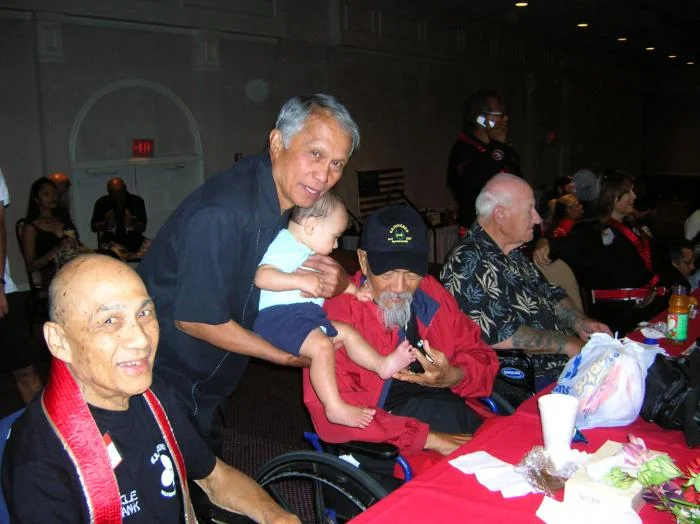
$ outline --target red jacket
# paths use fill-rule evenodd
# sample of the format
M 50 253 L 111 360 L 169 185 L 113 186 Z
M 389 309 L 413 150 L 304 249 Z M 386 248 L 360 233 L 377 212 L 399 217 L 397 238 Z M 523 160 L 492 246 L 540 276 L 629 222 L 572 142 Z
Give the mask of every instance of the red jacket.
M 480 329 L 470 318 L 462 313 L 454 298 L 433 277 L 425 276 L 413 298 L 421 338 L 428 340 L 430 346 L 443 352 L 451 365 L 460 367 L 464 373 L 464 380 L 452 389 L 458 395 L 466 399 L 486 396 L 490 394 L 499 363 L 495 353 L 480 337 Z M 396 445 L 403 454 L 415 454 L 423 449 L 429 430 L 428 425 L 416 419 L 393 415 L 379 408 L 372 423 L 365 429 L 353 428 L 328 422 L 323 407 L 310 382 L 308 368 L 303 376 L 304 400 L 317 432 L 322 439 L 330 443 L 357 440 L 372 442 L 388 442 Z M 359 302 L 354 296 L 344 294 L 324 302 L 329 319 L 345 322 L 355 327 L 366 340 L 381 354 L 389 354 L 399 343 L 398 329 L 388 331 L 384 329 L 379 309 L 373 302 Z M 377 407 L 384 382 L 378 375 L 350 361 L 344 347 L 336 352 L 336 376 L 341 397 L 351 405 Z M 361 274 L 357 273 L 353 280 L 359 287 Z

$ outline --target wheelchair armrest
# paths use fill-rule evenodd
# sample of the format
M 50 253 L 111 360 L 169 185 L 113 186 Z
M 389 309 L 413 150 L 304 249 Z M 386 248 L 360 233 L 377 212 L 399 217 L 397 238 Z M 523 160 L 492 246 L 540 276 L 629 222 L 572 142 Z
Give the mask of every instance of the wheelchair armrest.
M 527 379 L 532 394 L 536 393 L 535 366 L 530 354 L 521 349 L 512 349 L 508 350 L 498 350 L 497 354 L 506 357 L 516 357 L 522 359 L 525 363 L 527 370 Z
M 334 444 L 325 444 L 334 448 L 339 452 L 356 453 L 360 453 L 372 458 L 384 460 L 395 460 L 399 455 L 399 450 L 395 445 L 388 443 L 380 443 L 357 441 L 351 441 L 346 443 Z
M 342 443 L 329 443 L 322 441 L 316 433 L 312 432 L 304 432 L 304 439 L 308 441 L 317 451 L 322 452 L 328 449 L 334 454 L 349 453 L 360 453 L 372 458 L 386 460 L 395 460 L 399 455 L 399 450 L 395 445 L 388 443 L 376 443 L 360 441 L 353 441 Z

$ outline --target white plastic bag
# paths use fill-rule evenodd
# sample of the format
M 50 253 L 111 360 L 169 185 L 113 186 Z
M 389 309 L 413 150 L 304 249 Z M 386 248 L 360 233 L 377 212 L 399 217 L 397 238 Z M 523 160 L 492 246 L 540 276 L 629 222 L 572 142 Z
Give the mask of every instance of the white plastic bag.
M 627 339 L 621 341 L 602 333 L 595 333 L 588 341 L 579 355 L 569 361 L 561 374 L 553 392 L 572 395 L 579 399 L 579 410 L 575 424 L 579 429 L 624 426 L 633 422 L 638 416 L 643 402 L 647 370 L 661 349 L 652 349 Z

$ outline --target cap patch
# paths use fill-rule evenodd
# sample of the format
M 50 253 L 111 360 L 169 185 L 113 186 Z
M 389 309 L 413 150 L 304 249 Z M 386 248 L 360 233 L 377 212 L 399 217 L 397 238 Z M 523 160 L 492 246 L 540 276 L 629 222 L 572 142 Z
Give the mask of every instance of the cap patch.
M 408 244 L 412 240 L 412 236 L 410 236 L 410 229 L 405 225 L 400 223 L 398 224 L 394 224 L 389 230 L 389 235 L 387 241 L 392 244 Z

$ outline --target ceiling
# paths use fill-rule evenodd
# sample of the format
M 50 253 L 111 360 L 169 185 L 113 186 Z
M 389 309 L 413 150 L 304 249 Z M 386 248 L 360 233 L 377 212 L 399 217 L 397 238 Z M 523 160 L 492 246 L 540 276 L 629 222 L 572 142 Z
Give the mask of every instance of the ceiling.
M 577 43 L 607 53 L 614 53 L 623 59 L 634 60 L 653 68 L 666 67 L 700 67 L 687 65 L 687 61 L 700 62 L 700 0 L 527 0 L 529 5 L 523 8 L 515 7 L 515 0 L 433 0 L 432 5 L 438 4 L 455 16 L 466 17 L 471 21 L 481 20 L 490 24 L 504 24 L 519 30 L 566 43 Z M 586 21 L 590 26 L 582 30 L 575 25 Z M 627 42 L 617 42 L 619 36 L 627 37 Z M 653 52 L 645 51 L 648 46 L 656 48 Z M 673 60 L 668 58 L 671 53 L 678 56 Z

